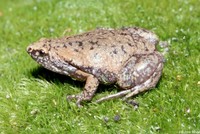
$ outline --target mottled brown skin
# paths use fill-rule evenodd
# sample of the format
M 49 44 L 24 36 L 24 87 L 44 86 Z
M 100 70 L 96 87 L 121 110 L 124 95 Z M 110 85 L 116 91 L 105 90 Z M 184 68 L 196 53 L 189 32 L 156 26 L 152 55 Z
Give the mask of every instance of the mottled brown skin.
M 128 28 L 124 28 L 115 30 L 113 29 L 97 29 L 92 31 L 77 35 L 73 36 L 54 39 L 40 39 L 39 41 L 28 46 L 27 51 L 32 57 L 35 60 L 44 67 L 50 70 L 58 73 L 67 75 L 77 80 L 86 81 L 86 83 L 83 92 L 78 95 L 72 95 L 68 97 L 69 99 L 73 98 L 77 98 L 77 104 L 79 107 L 82 101 L 90 101 L 94 95 L 98 87 L 99 83 L 106 84 L 117 84 L 120 88 L 125 90 L 113 95 L 102 98 L 96 101 L 98 102 L 112 98 L 124 96 L 124 98 L 128 98 L 134 95 L 147 90 L 155 86 L 160 78 L 163 66 L 163 56 L 157 51 L 155 46 L 157 45 L 159 41 L 157 36 L 153 33 L 147 30 L 141 28 L 133 27 Z

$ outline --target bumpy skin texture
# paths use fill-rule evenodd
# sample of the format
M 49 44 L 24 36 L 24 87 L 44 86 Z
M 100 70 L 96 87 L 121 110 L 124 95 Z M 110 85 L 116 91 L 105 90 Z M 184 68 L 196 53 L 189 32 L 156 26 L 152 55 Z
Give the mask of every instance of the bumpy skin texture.
M 96 102 L 98 102 L 112 98 L 124 96 L 128 98 L 138 93 L 149 89 L 155 86 L 160 78 L 163 66 L 163 56 L 157 51 L 155 46 L 157 45 L 159 41 L 157 36 L 153 33 L 147 30 L 141 28 L 133 27 L 128 28 L 116 29 L 105 29 L 101 28 L 88 32 L 73 36 L 54 39 L 48 39 L 42 38 L 37 42 L 32 44 L 27 47 L 27 51 L 31 56 L 35 60 L 44 67 L 50 70 L 58 73 L 67 75 L 81 81 L 86 81 L 86 84 L 84 88 L 83 92 L 78 95 L 72 95 L 68 97 L 69 99 L 73 98 L 77 98 L 77 105 L 80 106 L 82 101 L 90 101 L 98 87 L 99 83 L 106 84 L 117 84 L 120 88 L 125 90 L 113 95 L 108 96 L 100 99 Z

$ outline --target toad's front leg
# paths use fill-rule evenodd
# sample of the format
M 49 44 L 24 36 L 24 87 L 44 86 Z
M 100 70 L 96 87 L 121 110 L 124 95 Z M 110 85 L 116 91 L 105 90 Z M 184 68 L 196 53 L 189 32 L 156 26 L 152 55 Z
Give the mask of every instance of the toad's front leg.
M 85 73 L 81 71 L 78 71 L 80 72 L 76 72 L 84 76 L 85 78 L 86 76 L 86 83 L 84 87 L 84 89 L 80 94 L 76 95 L 71 95 L 67 96 L 67 100 L 68 99 L 70 100 L 75 98 L 77 100 L 76 103 L 78 107 L 81 107 L 81 102 L 86 101 L 91 101 L 98 87 L 99 83 L 98 79 L 94 76 L 90 74 Z

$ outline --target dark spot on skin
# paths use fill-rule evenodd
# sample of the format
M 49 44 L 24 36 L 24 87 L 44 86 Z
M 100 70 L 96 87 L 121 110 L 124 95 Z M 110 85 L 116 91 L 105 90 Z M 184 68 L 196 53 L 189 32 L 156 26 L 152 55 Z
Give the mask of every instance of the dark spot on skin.
M 109 32 L 113 35 L 115 35 L 114 31 L 109 30 L 111 31 Z
M 98 37 L 97 39 L 99 40 L 106 39 L 106 37 Z
M 132 47 L 133 46 L 135 46 L 130 43 L 127 44 Z
M 55 57 L 54 56 L 51 57 L 54 61 Z
M 79 50 L 78 49 L 74 49 L 75 52 L 79 52 Z
M 93 50 L 95 48 L 92 46 L 91 45 L 90 50 Z
M 53 49 L 58 51 L 58 48 L 57 50 L 58 46 L 54 46 Z
M 98 48 L 100 46 L 102 45 L 97 43 Z
M 67 44 L 64 44 L 63 47 L 66 48 L 67 48 Z
M 141 29 L 142 31 L 146 33 L 151 33 L 145 29 Z
M 124 32 L 120 33 L 120 35 L 126 36 L 128 34 L 126 33 L 122 33 Z
M 146 56 L 146 54 L 135 54 L 137 55 L 133 55 L 138 59 L 143 56 Z M 138 63 L 138 60 L 135 62 Z
M 62 59 L 67 62 L 67 63 L 71 65 L 71 63 L 74 61 L 72 59 L 68 60 L 62 56 L 61 55 L 61 59 Z M 60 55 L 58 53 L 55 54 Z
M 134 29 L 138 31 L 140 29 L 138 27 L 134 27 Z
M 117 54 L 117 50 L 115 48 L 113 51 L 114 54 Z
M 77 46 L 82 49 L 84 49 L 83 44 L 84 43 L 80 41 L 75 41 L 75 43 L 79 45 Z
M 127 42 L 129 42 L 133 41 L 129 38 L 125 38 L 129 41 Z
M 112 45 L 111 47 L 116 47 L 116 45 Z
M 124 48 L 123 44 L 121 47 L 121 48 L 124 53 L 127 53 Z
M 91 34 L 89 32 L 85 34 L 85 36 L 89 36 Z
M 48 44 L 43 44 L 43 47 L 46 47 L 47 45 Z
M 52 47 L 51 44 L 47 44 L 49 45 L 48 51 L 50 51 Z M 47 48 L 47 45 L 45 45 L 45 48 Z
M 98 41 L 89 41 L 90 44 L 94 45 L 98 43 Z
M 146 45 L 145 46 L 145 51 L 149 51 Z
M 143 46 L 145 47 L 145 51 L 148 51 L 147 44 L 146 46 L 144 41 L 142 41 Z
M 98 54 L 99 53 L 95 53 L 94 56 L 96 57 Z
M 72 42 L 67 43 L 71 46 L 72 46 Z
M 79 41 L 77 41 L 79 47 L 83 45 L 83 43 Z
M 131 34 L 132 41 L 134 42 L 138 42 L 139 40 L 139 39 L 143 38 L 138 34 Z
M 108 46 L 108 44 L 105 44 L 105 46 Z

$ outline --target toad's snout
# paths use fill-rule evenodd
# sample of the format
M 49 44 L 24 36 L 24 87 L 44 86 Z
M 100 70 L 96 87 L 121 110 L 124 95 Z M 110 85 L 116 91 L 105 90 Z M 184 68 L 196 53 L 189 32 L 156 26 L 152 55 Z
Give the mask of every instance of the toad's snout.
M 26 50 L 28 53 L 31 53 L 33 49 L 29 46 L 28 46 Z

